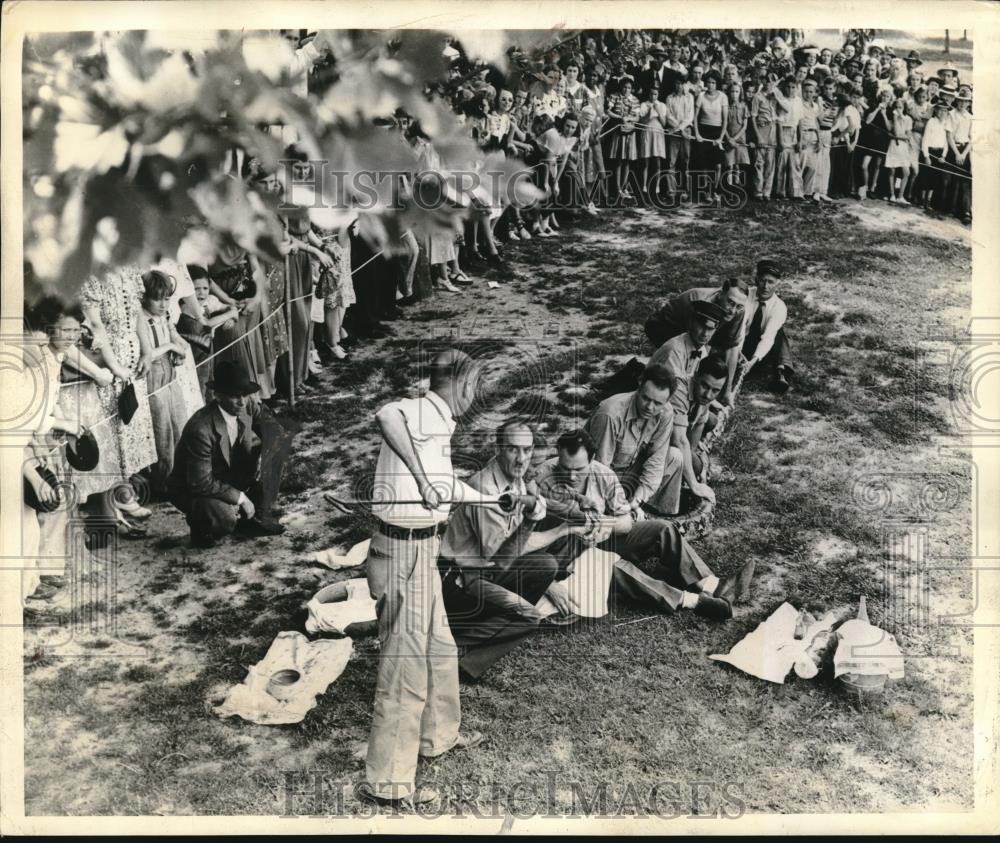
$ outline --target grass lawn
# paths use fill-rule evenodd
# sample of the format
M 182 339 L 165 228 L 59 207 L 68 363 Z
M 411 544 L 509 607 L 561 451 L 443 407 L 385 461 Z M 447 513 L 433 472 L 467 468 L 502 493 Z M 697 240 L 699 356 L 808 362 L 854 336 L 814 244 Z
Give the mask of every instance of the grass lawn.
M 758 256 L 772 255 L 788 268 L 783 288 L 799 372 L 794 392 L 780 399 L 750 380 L 716 456 L 736 479 L 719 487 L 714 530 L 696 546 L 720 575 L 752 556 L 759 560 L 754 600 L 725 625 L 684 614 L 656 617 L 643 606 L 618 606 L 613 615 L 582 629 L 539 634 L 462 693 L 464 722 L 490 738 L 477 752 L 450 754 L 425 766 L 423 775 L 447 788 L 447 811 L 495 813 L 491 793 L 502 793 L 504 812 L 579 811 L 579 798 L 607 786 L 610 805 L 632 814 L 644 810 L 653 785 L 672 782 L 681 813 L 758 812 L 969 810 L 972 805 L 971 635 L 933 623 L 938 614 L 968 610 L 971 577 L 958 563 L 969 543 L 970 468 L 949 422 L 948 337 L 966 326 L 970 301 L 971 248 L 963 228 L 879 203 L 822 207 L 778 203 L 735 210 L 626 211 L 566 226 L 561 236 L 508 247 L 515 278 L 494 291 L 481 283 L 459 296 L 440 295 L 412 309 L 394 338 L 355 353 L 351 362 L 324 372 L 325 396 L 304 401 L 293 413 L 303 424 L 284 486 L 283 509 L 300 517 L 285 536 L 190 553 L 181 516 L 159 504 L 146 539 L 90 564 L 90 581 L 112 587 L 86 598 L 100 610 L 70 628 L 26 632 L 26 810 L 28 814 L 247 814 L 356 812 L 354 795 L 313 787 L 321 774 L 330 782 L 359 780 L 374 690 L 375 641 L 360 639 L 347 669 L 300 725 L 268 728 L 214 717 L 206 705 L 220 689 L 240 681 L 281 630 L 301 628 L 303 603 L 322 585 L 360 572 L 333 573 L 305 561 L 305 552 L 366 538 L 368 521 L 329 513 L 321 492 L 362 488 L 370 479 L 378 444 L 373 411 L 415 384 L 415 346 L 430 339 L 476 341 L 482 357 L 496 360 L 475 414 L 455 435 L 455 464 L 468 470 L 484 458 L 495 421 L 515 409 L 530 415 L 550 434 L 586 419 L 596 401 L 581 389 L 642 349 L 641 322 L 670 292 L 750 273 Z M 770 685 L 712 661 L 787 600 L 816 612 L 855 603 L 865 594 L 873 621 L 893 632 L 907 656 L 906 674 L 882 699 L 858 704 L 827 677 Z M 894 530 L 926 529 L 926 551 L 934 566 L 929 621 L 912 589 L 914 565 L 891 562 L 885 552 Z M 914 504 L 927 477 L 951 489 L 953 510 L 929 514 Z M 860 489 L 880 476 L 898 491 L 891 507 L 879 511 Z M 311 793 L 290 804 L 284 784 L 292 780 Z

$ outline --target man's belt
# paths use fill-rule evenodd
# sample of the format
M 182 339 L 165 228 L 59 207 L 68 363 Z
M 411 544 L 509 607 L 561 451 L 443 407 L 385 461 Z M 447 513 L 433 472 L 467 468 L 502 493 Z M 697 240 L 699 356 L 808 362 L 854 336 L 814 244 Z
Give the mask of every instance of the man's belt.
M 401 527 L 378 519 L 375 526 L 382 534 L 390 538 L 405 540 L 422 540 L 444 533 L 446 526 L 444 522 L 426 527 L 408 528 Z

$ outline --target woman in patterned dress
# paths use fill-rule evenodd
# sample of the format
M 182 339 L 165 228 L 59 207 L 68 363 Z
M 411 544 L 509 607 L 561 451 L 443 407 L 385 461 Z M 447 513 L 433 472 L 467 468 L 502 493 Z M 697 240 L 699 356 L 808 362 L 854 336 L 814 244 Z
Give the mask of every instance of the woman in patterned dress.
M 104 492 L 104 500 L 97 502 L 106 515 L 114 514 L 118 521 L 128 526 L 123 511 L 138 517 L 148 517 L 148 511 L 139 504 L 129 479 L 157 460 L 145 375 L 151 363 L 148 326 L 139 318 L 144 290 L 141 274 L 136 266 L 108 268 L 86 280 L 80 291 L 80 305 L 93 336 L 91 349 L 115 378 L 109 385 L 84 384 L 78 389 L 60 391 L 59 404 L 63 415 L 80 420 L 94 434 L 100 449 L 100 463 L 90 472 L 71 472 L 79 501 Z M 128 425 L 123 422 L 118 412 L 118 399 L 128 382 L 134 386 L 138 407 Z

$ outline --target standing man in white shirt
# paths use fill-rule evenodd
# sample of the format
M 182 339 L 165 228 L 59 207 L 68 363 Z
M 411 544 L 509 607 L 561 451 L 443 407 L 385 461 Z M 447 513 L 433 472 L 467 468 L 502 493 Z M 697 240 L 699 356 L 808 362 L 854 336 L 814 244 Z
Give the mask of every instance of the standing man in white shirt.
M 452 503 L 480 499 L 483 495 L 454 477 L 450 452 L 456 417 L 471 407 L 476 387 L 476 368 L 469 356 L 453 348 L 436 356 L 431 364 L 430 389 L 422 398 L 397 400 L 382 407 L 375 416 L 383 437 L 376 468 L 372 509 L 377 521 L 367 560 L 367 577 L 372 597 L 376 599 L 381 650 L 371 732 L 368 745 L 365 781 L 356 788 L 360 798 L 383 803 L 423 804 L 437 799 L 436 791 L 414 785 L 418 757 L 435 757 L 455 748 L 471 748 L 483 741 L 480 733 L 461 734 L 457 649 L 447 619 L 437 563 L 442 535 Z
M 801 165 L 799 149 L 798 127 L 802 112 L 802 102 L 796 94 L 796 79 L 792 76 L 785 76 L 771 93 L 775 106 L 775 118 L 777 125 L 777 152 L 774 194 L 776 198 L 786 198 L 799 199 L 803 198 Z
M 750 289 L 745 309 L 744 338 L 742 352 L 748 372 L 760 362 L 773 371 L 773 387 L 777 392 L 784 393 L 789 389 L 788 375 L 793 371 L 791 363 L 791 351 L 784 329 L 787 316 L 787 308 L 776 292 L 781 276 L 781 269 L 775 261 L 765 258 L 757 263 L 756 285 Z
M 951 117 L 952 132 L 947 136 L 949 148 L 948 162 L 953 172 L 954 194 L 954 212 L 967 224 L 971 224 L 971 135 L 972 115 L 968 109 L 972 100 L 972 85 L 964 84 L 959 87 Z

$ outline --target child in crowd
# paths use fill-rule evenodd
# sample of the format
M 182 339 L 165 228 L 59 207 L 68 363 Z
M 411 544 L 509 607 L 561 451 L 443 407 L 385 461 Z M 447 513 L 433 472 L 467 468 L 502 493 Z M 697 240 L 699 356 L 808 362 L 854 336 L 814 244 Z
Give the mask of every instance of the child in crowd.
M 888 172 L 889 185 L 889 202 L 896 204 L 909 205 L 904 195 L 909 179 L 911 157 L 910 138 L 913 122 L 912 118 L 906 114 L 905 100 L 898 98 L 893 101 L 891 108 L 891 136 L 885 159 L 885 166 Z
M 636 136 L 636 126 L 640 118 L 641 104 L 633 94 L 633 82 L 631 77 L 624 77 L 620 82 L 619 91 L 608 98 L 607 112 L 611 120 L 608 129 L 611 139 L 608 157 L 614 162 L 616 194 L 623 198 L 635 198 L 626 183 L 632 162 L 638 160 L 638 146 Z
M 174 453 L 187 419 L 184 400 L 176 376 L 175 369 L 189 353 L 189 348 L 168 318 L 170 299 L 176 286 L 173 278 L 158 270 L 150 270 L 142 275 L 144 290 L 141 318 L 148 324 L 151 344 L 149 369 L 146 374 L 146 383 L 156 449 L 157 461 L 150 469 L 152 491 L 161 495 L 165 494 L 167 481 L 173 467 Z

